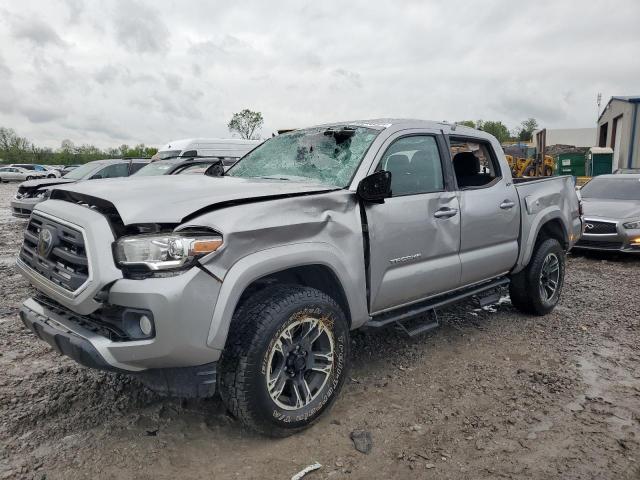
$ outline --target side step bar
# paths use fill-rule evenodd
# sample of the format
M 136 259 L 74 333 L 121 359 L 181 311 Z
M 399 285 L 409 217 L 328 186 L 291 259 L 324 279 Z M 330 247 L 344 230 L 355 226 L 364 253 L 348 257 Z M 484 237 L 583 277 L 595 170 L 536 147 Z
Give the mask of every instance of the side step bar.
M 479 302 L 482 307 L 497 302 L 500 297 L 500 292 L 491 292 L 494 290 L 509 284 L 510 280 L 507 278 L 499 278 L 488 282 L 461 290 L 416 304 L 410 306 L 379 314 L 372 317 L 364 326 L 375 328 L 380 328 L 390 324 L 395 323 L 411 337 L 438 327 L 440 325 L 435 312 L 435 309 L 455 303 L 474 295 L 479 295 Z M 408 329 L 403 323 L 409 321 L 414 320 L 429 313 L 426 318 L 413 328 Z

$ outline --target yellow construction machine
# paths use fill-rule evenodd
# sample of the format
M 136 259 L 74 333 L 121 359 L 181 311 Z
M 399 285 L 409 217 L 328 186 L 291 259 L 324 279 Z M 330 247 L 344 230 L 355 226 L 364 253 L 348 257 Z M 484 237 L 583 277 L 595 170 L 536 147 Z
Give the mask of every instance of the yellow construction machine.
M 525 177 L 540 176 L 552 176 L 555 168 L 555 163 L 553 157 L 549 155 L 544 155 L 544 161 L 540 161 L 539 155 L 535 158 L 525 158 L 515 157 L 511 155 L 506 155 L 507 161 L 511 169 L 512 176 L 517 178 L 527 176 Z

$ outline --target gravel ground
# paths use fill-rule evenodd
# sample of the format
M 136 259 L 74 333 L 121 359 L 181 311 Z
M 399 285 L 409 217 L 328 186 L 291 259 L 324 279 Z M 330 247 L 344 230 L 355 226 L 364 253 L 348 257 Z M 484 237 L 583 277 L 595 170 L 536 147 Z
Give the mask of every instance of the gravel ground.
M 459 479 L 511 478 L 614 479 L 640 478 L 640 355 L 637 347 L 640 336 L 640 258 L 570 254 L 562 303 L 547 318 L 527 317 L 516 312 L 506 298 L 499 306 L 479 310 L 472 303 L 438 312 L 444 327 L 412 340 L 393 330 L 354 332 L 351 376 L 334 408 L 313 429 L 283 440 L 267 439 L 242 430 L 217 400 L 185 401 L 162 398 L 128 377 L 88 370 L 54 353 L 20 325 L 17 315 L 19 303 L 33 291 L 17 272 L 12 262 L 19 248 L 24 222 L 12 219 L 7 208 L 17 186 L 1 184 L 0 193 L 0 478 L 55 479 L 108 478 L 164 479 L 183 478 L 287 478 L 316 461 L 324 466 L 304 478 L 414 478 Z M 369 454 L 358 453 L 349 435 L 355 430 L 369 431 L 374 446 Z

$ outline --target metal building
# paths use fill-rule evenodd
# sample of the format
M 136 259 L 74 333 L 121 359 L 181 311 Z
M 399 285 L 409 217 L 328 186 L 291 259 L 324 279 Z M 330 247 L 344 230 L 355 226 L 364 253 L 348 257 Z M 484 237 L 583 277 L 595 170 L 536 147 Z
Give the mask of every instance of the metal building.
M 640 120 L 639 115 L 640 96 L 613 96 L 606 105 L 598 120 L 598 147 L 611 147 L 614 152 L 613 162 L 614 168 L 640 168 Z

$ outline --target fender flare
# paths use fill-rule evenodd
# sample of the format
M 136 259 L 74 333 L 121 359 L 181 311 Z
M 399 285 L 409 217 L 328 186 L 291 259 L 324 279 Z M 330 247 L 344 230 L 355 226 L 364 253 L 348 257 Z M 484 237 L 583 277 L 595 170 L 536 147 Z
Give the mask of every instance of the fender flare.
M 535 218 L 529 230 L 529 235 L 526 239 L 522 238 L 522 244 L 517 265 L 511 273 L 516 273 L 524 269 L 528 264 L 533 253 L 533 250 L 541 230 L 544 225 L 550 221 L 558 220 L 563 230 L 565 237 L 568 238 L 568 234 L 565 223 L 564 224 L 562 213 L 557 207 L 549 206 L 538 214 Z
M 220 350 L 224 349 L 231 320 L 242 294 L 251 283 L 267 275 L 295 267 L 307 265 L 321 265 L 330 269 L 341 283 L 346 299 L 352 321 L 352 328 L 357 328 L 368 320 L 364 273 L 364 265 L 361 271 L 350 271 L 337 249 L 327 243 L 315 242 L 305 242 L 266 249 L 246 256 L 237 261 L 224 276 L 214 311 L 207 341 L 209 347 Z

